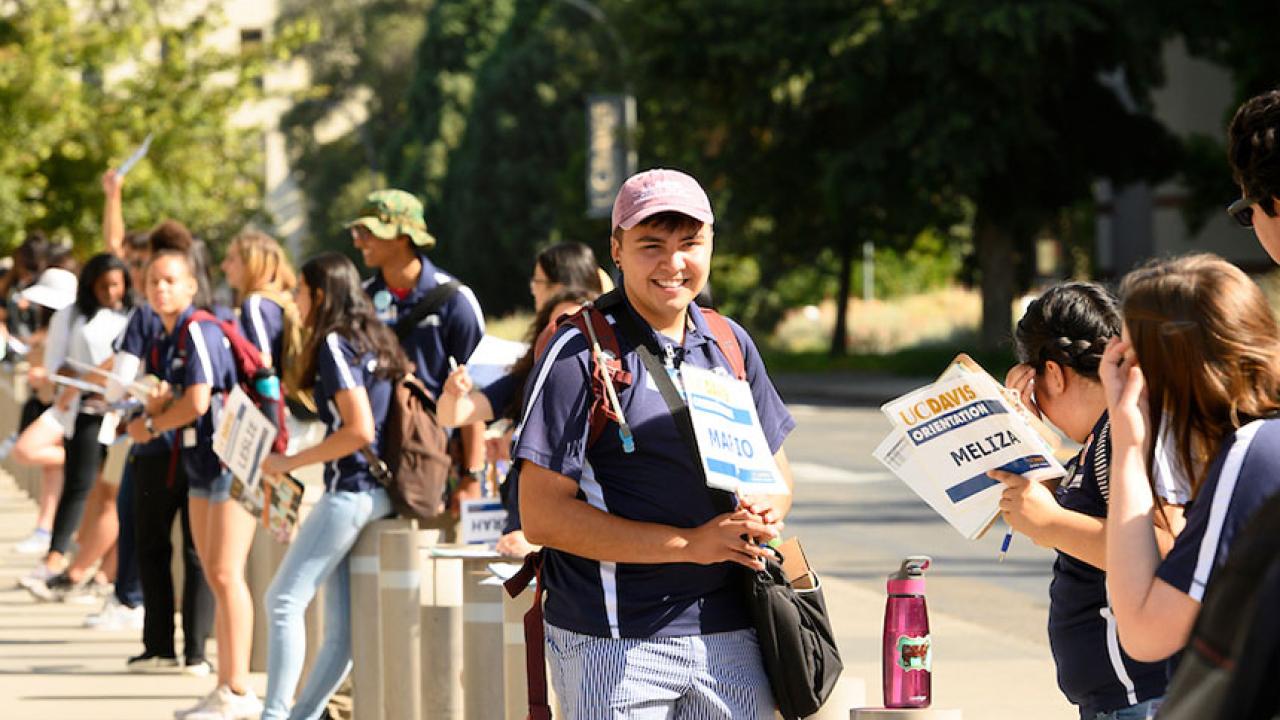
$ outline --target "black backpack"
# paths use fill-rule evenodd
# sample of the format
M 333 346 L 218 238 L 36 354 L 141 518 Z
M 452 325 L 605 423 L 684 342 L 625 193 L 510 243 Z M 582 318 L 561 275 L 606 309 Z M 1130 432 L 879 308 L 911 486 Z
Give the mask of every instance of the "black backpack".
M 1280 618 L 1275 601 L 1280 595 L 1280 494 L 1271 497 L 1252 517 L 1232 545 L 1226 562 L 1215 571 L 1194 627 L 1158 716 L 1161 720 L 1200 720 L 1216 718 L 1280 719 Z

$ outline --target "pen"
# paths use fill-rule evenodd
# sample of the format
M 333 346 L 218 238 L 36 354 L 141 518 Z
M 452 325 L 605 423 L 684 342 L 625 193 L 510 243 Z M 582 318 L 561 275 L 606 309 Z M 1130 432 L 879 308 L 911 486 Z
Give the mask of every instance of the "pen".
M 1005 534 L 1003 539 L 998 557 L 998 562 L 1002 563 L 1004 560 L 1012 540 L 1014 532 L 1012 528 L 1010 527 Z

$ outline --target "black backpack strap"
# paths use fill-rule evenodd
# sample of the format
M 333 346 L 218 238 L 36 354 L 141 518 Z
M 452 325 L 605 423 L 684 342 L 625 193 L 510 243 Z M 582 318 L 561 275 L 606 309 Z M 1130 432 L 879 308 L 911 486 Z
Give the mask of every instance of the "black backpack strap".
M 409 336 L 415 326 L 428 316 L 443 307 L 462 287 L 462 283 L 456 279 L 436 286 L 428 291 L 424 296 L 413 308 L 409 314 L 397 320 L 394 329 L 399 339 L 403 340 Z
M 640 327 L 632 315 L 625 311 L 613 313 L 619 333 L 633 346 L 664 400 L 680 434 L 685 443 L 698 474 L 707 489 L 718 512 L 732 512 L 737 504 L 734 493 L 712 488 L 706 482 L 701 454 L 698 449 L 695 431 L 688 406 L 682 394 L 676 386 L 659 357 L 661 350 L 653 334 Z

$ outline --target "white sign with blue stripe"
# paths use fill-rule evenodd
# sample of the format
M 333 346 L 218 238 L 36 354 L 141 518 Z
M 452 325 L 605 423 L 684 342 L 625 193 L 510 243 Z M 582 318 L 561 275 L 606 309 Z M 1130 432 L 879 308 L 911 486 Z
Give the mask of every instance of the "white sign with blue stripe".
M 774 495 L 789 494 L 789 489 L 776 464 L 762 429 L 749 384 L 731 377 L 686 364 L 681 369 L 680 373 L 708 485 L 715 488 L 745 495 Z

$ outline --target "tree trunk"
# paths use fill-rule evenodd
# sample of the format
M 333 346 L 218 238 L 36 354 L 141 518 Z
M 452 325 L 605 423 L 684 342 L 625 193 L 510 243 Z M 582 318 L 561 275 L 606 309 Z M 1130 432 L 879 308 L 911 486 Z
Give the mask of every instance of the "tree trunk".
M 845 238 L 841 245 L 840 273 L 839 280 L 835 324 L 829 353 L 831 357 L 838 357 L 843 356 L 847 353 L 848 336 L 847 323 L 848 307 L 851 291 L 851 279 L 854 244 L 850 238 Z
M 983 351 L 993 351 L 1010 343 L 1012 324 L 1012 305 L 1015 290 L 1013 233 L 1011 229 L 992 220 L 979 211 L 975 224 L 975 248 L 981 280 L 982 314 L 980 346 Z

